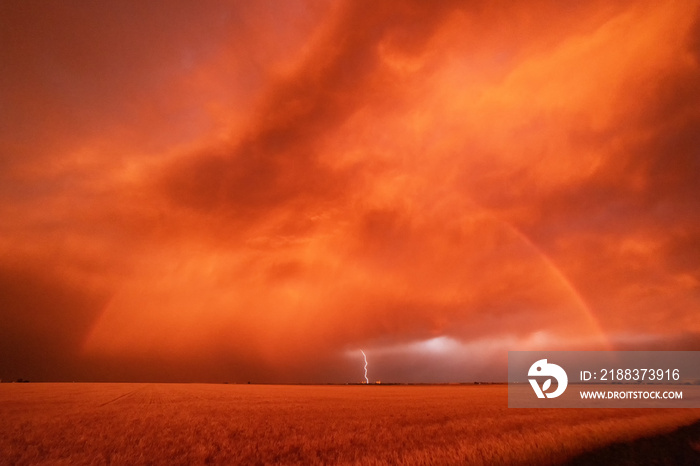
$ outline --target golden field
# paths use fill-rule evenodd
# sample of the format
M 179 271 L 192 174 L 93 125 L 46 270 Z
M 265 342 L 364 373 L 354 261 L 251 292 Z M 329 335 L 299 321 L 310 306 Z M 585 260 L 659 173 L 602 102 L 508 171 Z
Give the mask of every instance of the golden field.
M 555 464 L 575 460 L 580 455 L 615 443 L 667 434 L 690 424 L 696 433 L 700 409 L 507 409 L 507 390 L 505 385 L 409 386 L 300 386 L 179 384 L 44 384 L 0 384 L 0 463 L 9 464 L 330 464 Z M 691 454 L 700 448 L 700 437 L 685 446 Z M 664 458 L 657 441 L 654 452 Z

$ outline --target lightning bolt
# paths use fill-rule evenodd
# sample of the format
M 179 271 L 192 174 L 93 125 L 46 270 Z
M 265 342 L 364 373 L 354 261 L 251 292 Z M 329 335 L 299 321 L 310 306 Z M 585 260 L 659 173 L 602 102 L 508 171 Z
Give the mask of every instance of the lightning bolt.
M 367 365 L 368 365 L 366 356 L 363 350 L 360 350 L 363 356 L 364 360 L 364 377 L 367 385 L 369 382 L 367 375 Z

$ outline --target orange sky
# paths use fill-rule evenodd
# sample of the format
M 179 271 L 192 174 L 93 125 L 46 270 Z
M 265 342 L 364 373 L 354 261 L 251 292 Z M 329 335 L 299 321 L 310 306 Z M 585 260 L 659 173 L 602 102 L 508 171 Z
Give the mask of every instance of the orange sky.
M 370 360 L 370 378 L 397 381 L 466 381 L 505 378 L 506 351 L 524 349 L 700 349 L 700 5 L 695 1 L 351 1 L 297 0 L 285 2 L 173 2 L 166 8 L 141 2 L 14 2 L 0 6 L 0 358 L 0 378 L 46 380 L 342 382 L 362 379 L 362 347 Z

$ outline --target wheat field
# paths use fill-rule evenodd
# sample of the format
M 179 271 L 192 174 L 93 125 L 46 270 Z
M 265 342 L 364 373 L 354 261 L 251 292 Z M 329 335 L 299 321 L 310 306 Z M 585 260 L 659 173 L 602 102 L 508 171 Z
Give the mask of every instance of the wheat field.
M 571 460 L 581 454 L 617 442 L 628 442 L 641 437 L 666 433 L 699 420 L 700 410 L 678 409 L 507 409 L 507 388 L 501 385 L 457 386 L 316 386 L 181 384 L 0 384 L 0 461 L 5 464 L 387 464 L 555 464 Z

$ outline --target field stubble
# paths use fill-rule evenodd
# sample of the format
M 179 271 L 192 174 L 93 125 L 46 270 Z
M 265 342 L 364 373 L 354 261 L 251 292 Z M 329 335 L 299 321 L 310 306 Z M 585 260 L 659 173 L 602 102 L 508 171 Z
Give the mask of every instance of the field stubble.
M 572 459 L 579 454 L 617 442 L 628 442 L 641 437 L 668 432 L 700 420 L 700 410 L 644 409 L 508 409 L 506 386 L 294 386 L 178 384 L 1 384 L 0 391 L 0 461 L 4 464 L 266 464 L 274 463 L 403 464 L 553 464 Z

